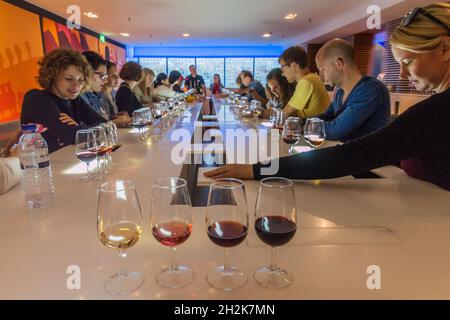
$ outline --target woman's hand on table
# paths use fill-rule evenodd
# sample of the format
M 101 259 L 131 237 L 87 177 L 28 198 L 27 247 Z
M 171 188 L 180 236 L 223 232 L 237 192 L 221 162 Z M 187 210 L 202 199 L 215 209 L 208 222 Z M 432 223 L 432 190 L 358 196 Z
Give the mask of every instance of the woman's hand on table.
M 233 164 L 229 164 L 231 165 L 226 165 L 211 171 L 204 173 L 205 177 L 216 179 L 225 178 L 234 178 L 246 180 L 253 180 L 254 178 L 253 169 L 253 165 Z

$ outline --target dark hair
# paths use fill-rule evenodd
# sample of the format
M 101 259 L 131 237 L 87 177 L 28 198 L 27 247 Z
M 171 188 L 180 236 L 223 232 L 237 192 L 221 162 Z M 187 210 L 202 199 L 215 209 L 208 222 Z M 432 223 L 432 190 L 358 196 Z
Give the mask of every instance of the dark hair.
M 236 79 L 236 83 L 240 85 L 242 85 L 241 73 L 239 73 Z
M 175 70 L 172 70 L 169 74 L 168 78 L 169 80 L 169 84 L 173 84 L 174 83 L 182 76 L 180 72 Z
M 108 72 L 112 69 L 110 68 L 116 67 L 118 66 L 114 63 L 109 61 L 106 61 L 107 72 L 110 73 Z
M 221 79 L 220 75 L 216 73 L 217 74 L 214 74 L 213 78 L 217 76 L 219 79 L 219 84 L 222 85 L 221 80 Z
M 287 79 L 282 75 L 282 70 L 279 68 L 275 68 L 268 73 L 266 79 L 267 81 L 266 90 L 272 98 L 273 94 L 268 84 L 270 80 L 274 80 L 278 82 L 280 89 L 280 103 L 283 108 L 289 101 L 293 95 L 295 91 L 296 87 L 296 83 L 289 83 Z
M 93 51 L 86 51 L 81 54 L 83 54 L 90 65 L 92 67 L 93 71 L 97 70 L 101 65 L 107 66 L 107 62 L 97 53 Z
M 156 78 L 154 83 L 154 87 L 156 88 L 161 85 L 162 85 L 162 82 L 168 78 L 166 74 L 164 73 L 159 73 Z
M 195 65 L 191 65 L 190 64 L 189 69 L 194 68 L 195 68 Z
M 253 74 L 251 72 L 247 70 L 243 70 L 240 74 L 240 76 L 247 77 L 248 77 L 252 80 L 254 80 Z
M 130 61 L 130 62 L 125 63 L 121 70 L 120 71 L 119 75 L 122 80 L 133 81 L 139 81 L 142 77 L 143 71 L 141 65 L 135 62 Z
M 297 63 L 302 69 L 306 68 L 308 64 L 308 59 L 306 51 L 301 47 L 299 46 L 294 46 L 289 48 L 282 53 L 279 58 L 279 62 L 280 64 L 282 59 L 283 60 L 285 64 L 289 64 L 293 62 Z
M 41 87 L 48 90 L 52 89 L 60 73 L 68 68 L 68 67 L 73 66 L 77 67 L 84 76 L 85 85 L 89 85 L 89 80 L 91 76 L 92 69 L 84 56 L 80 53 L 71 49 L 56 49 L 43 57 L 38 63 L 40 67 L 38 74 L 36 78 Z

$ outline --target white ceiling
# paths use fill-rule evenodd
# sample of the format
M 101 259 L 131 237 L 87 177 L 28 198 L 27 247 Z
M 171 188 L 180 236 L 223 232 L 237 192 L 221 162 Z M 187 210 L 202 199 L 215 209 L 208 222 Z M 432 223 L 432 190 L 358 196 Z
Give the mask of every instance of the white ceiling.
M 68 17 L 66 10 L 69 5 L 79 5 L 82 12 L 96 12 L 100 18 L 92 19 L 82 16 L 81 24 L 97 32 L 103 33 L 113 39 L 128 45 L 138 45 L 152 46 L 159 45 L 170 46 L 237 45 L 241 46 L 256 45 L 287 45 L 318 41 L 337 36 L 343 36 L 363 31 L 365 27 L 366 8 L 375 2 L 371 0 L 96 0 L 34 0 L 27 1 L 64 17 Z M 408 9 L 417 5 L 435 2 L 418 0 L 377 0 L 376 3 L 383 9 L 382 18 L 384 22 L 398 18 L 405 14 Z M 288 12 L 295 12 L 299 14 L 295 20 L 287 21 L 283 19 Z M 269 39 L 261 38 L 264 32 L 272 32 L 273 36 Z M 185 31 L 191 34 L 191 38 L 184 38 L 180 35 Z M 121 31 L 132 35 L 128 38 L 120 36 Z

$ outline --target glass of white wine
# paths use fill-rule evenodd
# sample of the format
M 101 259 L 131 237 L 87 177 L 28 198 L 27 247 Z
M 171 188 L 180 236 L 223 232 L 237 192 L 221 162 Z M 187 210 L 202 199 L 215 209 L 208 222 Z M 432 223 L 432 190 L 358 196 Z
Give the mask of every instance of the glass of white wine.
M 131 272 L 127 271 L 124 265 L 124 261 L 127 255 L 127 250 L 135 245 L 139 240 L 142 234 L 142 215 L 141 208 L 136 189 L 132 181 L 118 180 L 102 184 L 99 188 L 97 210 L 97 229 L 99 238 L 103 245 L 117 251 L 122 262 L 122 266 L 119 272 L 105 281 L 105 290 L 114 295 L 122 295 L 129 294 L 140 287 L 144 281 L 143 275 L 137 272 Z
M 325 142 L 326 137 L 324 121 L 318 118 L 308 118 L 306 121 L 304 131 L 304 137 L 306 142 L 316 149 L 323 145 Z

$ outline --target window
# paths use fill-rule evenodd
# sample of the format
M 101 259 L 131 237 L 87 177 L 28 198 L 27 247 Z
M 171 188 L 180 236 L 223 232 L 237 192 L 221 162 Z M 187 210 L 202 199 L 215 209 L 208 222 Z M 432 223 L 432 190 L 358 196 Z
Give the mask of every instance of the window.
M 189 65 L 196 65 L 198 74 L 204 78 L 207 89 L 213 81 L 213 77 L 216 73 L 220 75 L 223 85 L 230 88 L 236 88 L 236 79 L 239 73 L 243 70 L 247 70 L 253 73 L 254 77 L 264 85 L 266 84 L 266 75 L 273 69 L 279 67 L 278 61 L 278 57 L 214 57 L 210 58 L 200 57 L 143 57 L 139 59 L 139 63 L 144 67 L 152 69 L 157 74 L 163 72 L 169 75 L 170 71 L 175 70 L 179 71 L 185 77 L 190 74 Z
M 221 78 L 222 84 L 224 84 L 224 58 L 197 58 L 197 73 L 203 77 L 205 81 L 206 87 L 209 88 L 213 81 L 214 74 L 219 74 Z
M 143 68 L 148 68 L 154 71 L 156 76 L 160 73 L 166 73 L 167 66 L 166 65 L 166 58 L 164 57 L 160 58 L 156 57 L 152 58 L 139 58 L 139 62 Z
M 226 77 L 225 86 L 228 87 L 232 88 L 237 86 L 236 83 L 236 79 L 239 74 L 242 70 L 248 70 L 252 72 L 253 72 L 253 58 L 249 57 L 251 58 L 226 58 L 225 60 L 226 70 L 225 69 Z
M 266 84 L 266 77 L 267 75 L 272 69 L 280 67 L 278 62 L 278 58 L 275 58 L 271 57 L 269 58 L 255 58 L 255 68 L 254 75 L 255 79 L 259 81 L 264 85 Z
M 185 77 L 189 75 L 190 74 L 189 67 L 191 65 L 195 65 L 195 58 L 168 58 L 168 72 L 169 74 L 172 70 L 176 70 L 178 71 Z

